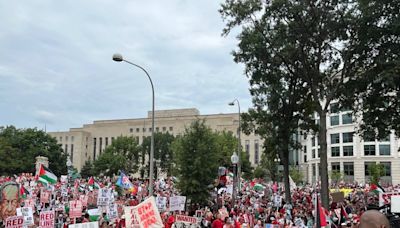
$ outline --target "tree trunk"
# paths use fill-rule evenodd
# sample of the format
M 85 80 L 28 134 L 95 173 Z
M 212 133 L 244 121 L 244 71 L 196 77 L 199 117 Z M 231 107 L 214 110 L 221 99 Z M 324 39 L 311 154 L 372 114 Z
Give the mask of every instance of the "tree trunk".
M 327 135 L 326 118 L 326 110 L 323 109 L 319 114 L 320 116 L 319 138 L 320 150 L 320 166 L 321 188 L 321 196 L 322 204 L 324 208 L 329 208 L 329 185 L 328 181 L 327 162 L 327 143 L 326 139 Z
M 283 148 L 283 152 L 281 155 L 284 170 L 283 171 L 283 178 L 285 189 L 285 202 L 287 203 L 291 203 L 291 196 L 290 189 L 289 174 L 290 176 L 289 169 L 289 142 L 285 140 L 284 139 Z

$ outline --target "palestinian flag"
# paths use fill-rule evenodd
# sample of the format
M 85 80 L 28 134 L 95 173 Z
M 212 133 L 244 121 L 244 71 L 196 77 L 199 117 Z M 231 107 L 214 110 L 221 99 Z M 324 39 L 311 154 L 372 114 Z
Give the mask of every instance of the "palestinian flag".
M 48 183 L 53 184 L 57 183 L 57 176 L 54 174 L 47 168 L 43 165 L 41 165 L 39 172 L 39 181 L 43 182 L 47 184 Z
M 340 224 L 346 224 L 347 218 L 348 220 L 348 215 L 344 207 L 342 205 L 340 213 L 341 215 L 340 220 Z
M 24 199 L 26 199 L 29 194 L 28 190 L 22 185 L 21 184 L 20 191 L 20 196 Z
M 95 181 L 93 177 L 91 177 L 88 181 L 88 185 L 94 189 L 100 189 L 100 185 Z
M 94 221 L 98 221 L 98 220 L 101 214 L 98 208 L 94 208 L 96 209 L 90 209 L 87 211 L 89 215 L 89 219 L 92 223 Z
M 379 194 L 384 192 L 383 188 L 380 186 L 375 184 L 371 184 L 370 188 L 370 192 L 372 192 L 378 195 L 379 195 Z

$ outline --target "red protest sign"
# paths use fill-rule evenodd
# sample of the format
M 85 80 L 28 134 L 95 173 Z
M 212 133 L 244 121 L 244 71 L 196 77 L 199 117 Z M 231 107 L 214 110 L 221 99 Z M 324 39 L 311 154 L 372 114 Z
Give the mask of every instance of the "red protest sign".
M 5 227 L 8 228 L 22 228 L 24 223 L 24 216 L 10 216 L 12 217 L 8 217 L 5 222 Z
M 51 228 L 55 227 L 55 212 L 53 211 L 45 211 L 40 213 L 40 228 Z
M 83 208 L 84 207 L 87 207 L 88 202 L 88 198 L 90 198 L 86 195 L 80 195 L 79 199 L 82 203 Z
M 182 215 L 176 215 L 176 222 L 181 222 L 193 224 L 197 224 L 198 223 L 198 219 L 195 217 L 188 216 Z
M 70 205 L 69 217 L 71 218 L 75 218 L 83 216 L 82 215 L 82 202 L 79 200 L 73 200 L 75 201 L 70 201 L 69 205 Z
M 153 227 L 154 226 L 158 227 L 163 227 L 163 223 L 157 208 L 154 197 L 150 197 L 135 207 L 134 208 L 134 213 L 139 222 L 140 226 L 140 227 L 145 228 Z

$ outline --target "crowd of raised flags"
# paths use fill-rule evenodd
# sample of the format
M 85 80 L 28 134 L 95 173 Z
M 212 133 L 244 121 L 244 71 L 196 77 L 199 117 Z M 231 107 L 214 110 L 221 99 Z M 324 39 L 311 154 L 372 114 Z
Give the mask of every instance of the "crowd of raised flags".
M 58 177 L 42 164 L 37 175 L 22 175 L 11 177 L 1 177 L 0 182 L 5 190 L 6 185 L 13 185 L 17 186 L 18 205 L 15 206 L 13 216 L 1 214 L 7 202 L 2 202 L 0 217 L 2 221 L 2 227 L 80 227 L 85 224 L 95 227 L 208 227 L 216 228 L 263 227 L 314 227 L 318 220 L 321 227 L 345 227 L 358 223 L 360 217 L 370 204 L 375 204 L 379 206 L 390 203 L 390 196 L 400 194 L 400 186 L 387 186 L 386 191 L 378 185 L 348 185 L 344 184 L 331 189 L 330 208 L 322 208 L 316 185 L 297 186 L 291 179 L 291 204 L 284 202 L 284 187 L 277 183 L 267 183 L 258 179 L 249 181 L 241 180 L 239 191 L 236 200 L 232 205 L 232 178 L 228 176 L 222 185 L 216 183 L 216 188 L 211 193 L 211 200 L 201 205 L 193 205 L 174 187 L 176 179 L 171 177 L 158 179 L 154 183 L 154 196 L 148 197 L 148 181 L 132 178 L 123 172 L 116 178 L 108 177 L 82 179 L 78 178 L 74 180 L 67 176 Z M 1 200 L 11 200 L 4 195 Z

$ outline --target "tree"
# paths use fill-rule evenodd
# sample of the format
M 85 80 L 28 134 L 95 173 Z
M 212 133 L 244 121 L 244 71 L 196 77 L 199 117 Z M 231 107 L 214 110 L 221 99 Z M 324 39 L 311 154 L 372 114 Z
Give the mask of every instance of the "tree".
M 296 184 L 300 184 L 303 183 L 303 177 L 304 179 L 303 173 L 300 172 L 297 168 L 291 167 L 290 170 L 290 175 L 292 179 Z
M 92 176 L 96 176 L 96 173 L 94 171 L 94 166 L 92 162 L 90 161 L 92 160 L 87 160 L 82 168 L 80 173 L 83 178 L 91 177 Z
M 292 109 L 293 113 L 304 114 L 310 111 L 316 112 L 320 123 L 315 132 L 318 136 L 320 148 L 320 157 L 321 195 L 323 206 L 328 208 L 329 194 L 327 163 L 327 115 L 330 109 L 330 104 L 341 96 L 346 91 L 352 91 L 351 82 L 359 71 L 360 55 L 364 56 L 371 53 L 353 50 L 361 33 L 357 26 L 363 16 L 358 2 L 349 0 L 323 1 L 273 0 L 268 1 L 248 0 L 227 0 L 222 6 L 221 12 L 223 17 L 228 22 L 224 31 L 225 35 L 234 28 L 239 26 L 243 29 L 238 37 L 239 41 L 239 50 L 234 53 L 235 61 L 246 63 L 246 73 L 250 78 L 250 83 L 256 82 L 255 88 L 261 90 L 271 90 L 275 88 L 273 81 L 277 84 L 285 83 L 282 91 L 289 91 L 293 85 L 288 78 L 292 79 L 306 90 L 298 90 L 300 99 L 293 102 L 300 104 L 301 109 Z M 262 77 L 257 81 L 260 74 L 255 73 L 264 71 L 269 72 L 279 71 L 272 77 Z M 291 96 L 282 96 L 286 99 Z
M 378 185 L 381 175 L 382 177 L 385 173 L 385 169 L 383 165 L 381 164 L 375 164 L 377 163 L 370 165 L 368 168 L 368 170 L 370 174 L 370 183 Z
M 342 180 L 343 178 L 343 173 L 342 173 L 339 171 L 331 171 L 330 177 L 332 182 L 333 182 L 335 186 L 339 183 L 338 182 Z
M 141 148 L 138 144 L 137 140 L 133 137 L 123 136 L 119 136 L 110 144 L 94 163 L 94 169 L 96 173 L 101 173 L 110 176 L 114 174 L 118 174 L 120 170 L 129 173 L 136 173 L 139 168 L 139 161 Z
M 217 176 L 219 154 L 217 140 L 215 135 L 210 128 L 206 126 L 204 120 L 196 120 L 191 124 L 189 128 L 186 128 L 183 135 L 175 140 L 172 147 L 179 181 L 177 186 L 181 193 L 189 198 L 193 204 L 197 204 L 204 205 L 210 197 L 208 186 L 213 184 L 216 176 Z
M 168 132 L 166 133 L 160 133 L 158 132 L 154 134 L 154 164 L 155 162 L 154 168 L 159 167 L 161 171 L 166 173 L 169 177 L 171 175 L 173 167 L 173 154 L 171 149 L 171 145 L 175 138 L 173 135 Z M 149 174 L 149 164 L 145 164 L 146 156 L 150 158 L 151 136 L 144 138 L 142 145 L 142 159 L 141 157 L 142 165 L 142 170 L 148 174 Z M 156 178 L 158 174 L 155 172 L 154 174 Z
M 66 165 L 67 154 L 63 152 L 61 147 L 54 138 L 42 131 L 35 128 L 18 129 L 13 126 L 9 126 L 5 127 L 0 127 L 0 175 L 12 175 L 25 172 L 29 172 L 35 174 L 35 164 L 37 156 L 44 156 L 48 158 L 49 162 L 49 168 L 55 175 L 59 176 L 67 173 L 67 169 Z
M 253 174 L 254 178 L 260 178 L 264 179 L 266 177 L 267 173 L 265 169 L 263 167 L 259 166 L 254 169 L 254 173 Z

